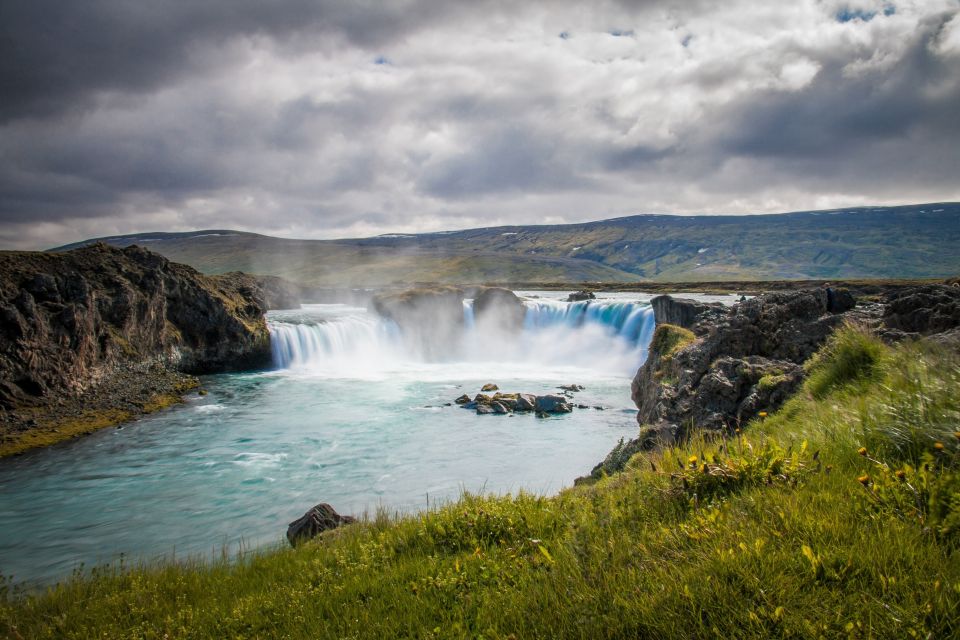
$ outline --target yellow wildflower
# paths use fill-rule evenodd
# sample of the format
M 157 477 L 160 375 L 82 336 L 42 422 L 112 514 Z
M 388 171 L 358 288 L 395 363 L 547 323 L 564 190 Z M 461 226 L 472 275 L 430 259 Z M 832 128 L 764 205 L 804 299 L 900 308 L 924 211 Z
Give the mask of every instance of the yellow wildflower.
M 862 456 L 866 456 L 868 452 L 866 447 L 862 447 L 858 449 L 858 454 Z
M 934 449 L 938 451 L 942 451 L 944 449 L 944 445 L 943 443 L 938 441 L 934 443 Z
M 870 476 L 866 474 L 863 475 L 857 478 L 858 482 L 860 482 L 862 485 L 867 486 L 870 482 Z
M 906 473 L 905 475 L 905 471 L 901 470 L 897 470 L 895 473 L 896 478 L 901 481 L 905 479 Z
M 765 411 L 760 411 L 758 414 L 759 417 L 767 417 L 768 413 Z

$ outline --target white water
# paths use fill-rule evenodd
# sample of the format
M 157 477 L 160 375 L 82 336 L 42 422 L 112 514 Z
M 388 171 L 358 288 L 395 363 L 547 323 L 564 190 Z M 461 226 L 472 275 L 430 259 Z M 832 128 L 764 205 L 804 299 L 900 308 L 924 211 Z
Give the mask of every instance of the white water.
M 649 304 L 615 299 L 569 303 L 554 299 L 525 300 L 526 313 L 522 330 L 516 333 L 478 327 L 474 317 L 472 300 L 465 300 L 459 339 L 446 346 L 439 357 L 431 357 L 415 343 L 405 339 L 402 330 L 393 322 L 376 317 L 362 308 L 339 305 L 306 305 L 299 311 L 270 313 L 270 326 L 274 363 L 277 369 L 337 377 L 378 378 L 398 370 L 443 371 L 453 364 L 475 371 L 489 369 L 495 376 L 563 370 L 582 370 L 597 374 L 631 376 L 643 360 L 654 328 L 654 318 Z

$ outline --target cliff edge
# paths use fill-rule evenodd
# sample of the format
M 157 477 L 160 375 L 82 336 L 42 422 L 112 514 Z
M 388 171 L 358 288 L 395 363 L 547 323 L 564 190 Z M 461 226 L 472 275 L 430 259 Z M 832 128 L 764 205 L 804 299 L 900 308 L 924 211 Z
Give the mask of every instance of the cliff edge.
M 956 348 L 960 341 L 960 287 L 943 284 L 897 287 L 871 299 L 856 300 L 847 289 L 829 287 L 764 294 L 727 308 L 664 296 L 652 299 L 657 325 L 646 360 L 631 383 L 632 398 L 638 409 L 639 437 L 619 445 L 590 473 L 593 478 L 622 469 L 633 454 L 682 442 L 693 433 L 730 433 L 752 420 L 777 410 L 797 391 L 806 375 L 805 363 L 843 323 L 854 323 L 890 342 L 923 336 Z
M 267 307 L 264 288 L 256 277 L 238 273 L 210 277 L 135 245 L 121 249 L 100 244 L 62 253 L 0 252 L 0 455 L 14 453 L 114 424 L 174 402 L 185 391 L 199 384 L 192 375 L 262 367 L 270 362 L 270 339 L 264 316 Z

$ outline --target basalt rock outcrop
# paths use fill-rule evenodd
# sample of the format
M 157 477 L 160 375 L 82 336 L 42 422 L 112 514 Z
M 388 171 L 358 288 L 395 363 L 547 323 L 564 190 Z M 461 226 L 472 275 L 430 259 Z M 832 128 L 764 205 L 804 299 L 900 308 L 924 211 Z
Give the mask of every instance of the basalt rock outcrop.
M 0 418 L 5 436 L 39 425 L 36 409 L 41 409 L 40 418 L 51 417 L 98 389 L 116 388 L 118 394 L 177 392 L 190 385 L 183 375 L 261 367 L 270 361 L 270 340 L 264 316 L 266 309 L 262 284 L 254 277 L 238 273 L 209 277 L 140 247 L 115 248 L 100 244 L 62 253 L 0 252 Z M 98 398 L 99 407 L 146 404 L 150 398 Z
M 889 341 L 928 335 L 943 343 L 960 345 L 960 288 L 947 285 L 903 286 L 885 291 L 878 298 L 858 306 L 853 296 L 846 289 L 828 287 L 788 292 L 767 293 L 724 310 L 662 297 L 654 307 L 658 322 L 647 360 L 634 377 L 631 388 L 641 430 L 639 438 L 620 443 L 592 473 L 592 477 L 619 470 L 633 454 L 675 442 L 693 432 L 722 432 L 732 430 L 762 413 L 778 409 L 800 385 L 804 377 L 803 363 L 824 344 L 829 335 L 847 320 L 870 329 Z
M 714 307 L 701 307 L 697 315 L 680 317 L 686 325 L 697 327 L 699 336 L 665 353 L 660 344 L 673 325 L 658 323 L 648 359 L 637 373 L 631 388 L 640 424 L 648 426 L 649 435 L 668 442 L 677 437 L 682 437 L 690 430 L 729 430 L 753 418 L 761 411 L 774 411 L 788 398 L 803 378 L 802 365 L 845 319 L 852 305 L 836 302 L 845 298 L 842 293 L 824 289 L 766 294 L 740 303 L 722 312 Z M 676 313 L 669 319 L 679 319 Z
M 429 358 L 439 358 L 459 344 L 465 324 L 464 299 L 473 297 L 474 322 L 481 330 L 498 332 L 507 336 L 522 329 L 525 311 L 522 301 L 510 290 L 497 287 L 483 287 L 465 288 L 449 286 L 438 286 L 429 288 L 416 288 L 398 292 L 394 291 L 383 292 L 375 296 L 372 302 L 374 310 L 380 315 L 395 322 L 410 345 Z
M 931 284 L 891 292 L 886 295 L 883 317 L 883 324 L 888 329 L 916 335 L 927 335 L 952 331 L 960 326 L 960 287 L 951 285 Z
M 710 321 L 718 319 L 726 314 L 728 308 L 720 303 L 705 303 L 690 299 L 673 297 L 669 295 L 661 295 L 651 299 L 650 304 L 653 309 L 657 324 L 668 324 L 694 330 L 694 333 L 700 334 L 708 330 Z
M 351 516 L 345 516 L 338 514 L 332 506 L 326 503 L 321 503 L 312 508 L 302 516 L 288 525 L 286 536 L 290 544 L 295 547 L 302 543 L 312 539 L 324 532 L 341 526 L 355 523 L 356 519 Z

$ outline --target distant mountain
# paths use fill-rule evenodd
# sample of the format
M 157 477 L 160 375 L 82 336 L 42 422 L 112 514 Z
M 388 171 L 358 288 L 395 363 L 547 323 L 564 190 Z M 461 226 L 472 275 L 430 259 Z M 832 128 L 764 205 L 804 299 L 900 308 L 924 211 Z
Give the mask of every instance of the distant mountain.
M 361 239 L 325 240 L 291 240 L 229 230 L 214 230 L 180 233 L 146 233 L 95 239 L 54 249 L 63 250 L 100 241 L 117 246 L 139 244 L 210 274 L 237 270 L 281 276 L 307 284 L 371 286 L 402 282 L 626 282 L 646 280 L 667 281 L 944 277 L 960 274 L 960 203 L 930 204 L 741 216 L 698 216 L 642 215 L 579 224 L 508 226 L 423 234 L 393 234 Z

